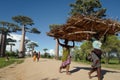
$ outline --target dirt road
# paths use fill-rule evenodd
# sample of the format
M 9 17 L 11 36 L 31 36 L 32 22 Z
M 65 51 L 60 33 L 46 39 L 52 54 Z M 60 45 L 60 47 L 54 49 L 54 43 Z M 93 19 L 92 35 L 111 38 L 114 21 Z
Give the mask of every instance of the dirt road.
M 57 60 L 51 59 L 40 59 L 40 61 L 38 62 L 34 62 L 33 63 L 32 58 L 26 58 L 24 63 L 16 65 L 15 64 L 4 68 L 2 69 L 0 69 L 0 80 L 97 80 L 97 77 L 95 77 L 96 73 L 92 74 L 93 78 L 91 79 L 88 78 L 88 73 L 90 69 L 90 65 L 85 65 L 73 62 L 72 61 L 70 69 L 71 75 L 66 75 L 65 70 L 62 71 L 62 73 L 59 73 L 59 67 L 61 63 L 62 62 Z M 102 68 L 102 72 L 103 76 L 102 80 L 120 80 L 120 70 L 116 70 L 104 68 Z

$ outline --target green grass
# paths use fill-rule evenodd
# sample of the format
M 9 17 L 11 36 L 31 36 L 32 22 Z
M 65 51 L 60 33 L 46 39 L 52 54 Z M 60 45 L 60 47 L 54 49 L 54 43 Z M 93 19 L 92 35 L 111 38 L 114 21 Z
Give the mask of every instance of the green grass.
M 109 68 L 116 69 L 120 70 L 120 65 L 118 61 L 118 59 L 114 58 L 110 60 L 109 63 L 110 64 L 102 64 L 103 67 Z
M 101 66 L 104 68 L 109 68 L 113 69 L 120 70 L 120 64 L 119 64 L 117 59 L 111 59 L 109 62 L 109 64 L 102 63 Z M 78 60 L 80 61 L 74 61 L 76 62 L 88 65 L 91 65 L 91 62 L 83 60 Z
M 23 60 L 25 59 L 22 59 L 10 58 L 10 60 L 8 61 L 5 60 L 5 58 L 0 58 L 0 68 L 2 68 L 15 63 L 19 64 L 25 61 Z
M 102 67 L 109 68 L 113 69 L 120 70 L 120 64 L 102 64 Z

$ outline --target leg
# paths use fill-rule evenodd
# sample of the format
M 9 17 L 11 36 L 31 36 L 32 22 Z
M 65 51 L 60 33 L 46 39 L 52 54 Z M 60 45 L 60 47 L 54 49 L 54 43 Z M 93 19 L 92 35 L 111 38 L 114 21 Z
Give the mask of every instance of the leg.
M 39 60 L 39 58 L 37 58 L 37 63 Z
M 69 75 L 70 75 L 70 72 L 69 71 L 70 65 L 67 65 L 66 68 L 66 74 Z
M 60 72 L 61 74 L 62 66 L 60 66 L 59 70 L 59 74 Z
M 91 75 L 92 73 L 96 71 L 96 68 L 92 68 L 88 74 L 90 79 L 92 78 Z
M 98 80 L 101 80 L 101 67 L 97 68 L 97 70 Z

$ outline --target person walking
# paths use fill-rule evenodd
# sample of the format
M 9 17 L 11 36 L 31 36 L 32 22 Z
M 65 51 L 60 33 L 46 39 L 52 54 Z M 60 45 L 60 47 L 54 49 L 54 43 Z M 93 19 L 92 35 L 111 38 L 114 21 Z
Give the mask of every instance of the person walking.
M 73 48 L 74 46 L 74 42 L 73 40 L 73 45 L 72 46 L 68 45 L 68 40 L 66 39 L 64 40 L 64 44 L 60 43 L 59 39 L 57 39 L 57 40 L 60 46 L 61 45 L 63 49 L 62 59 L 62 63 L 59 69 L 60 74 L 62 69 L 66 69 L 66 74 L 69 75 L 70 75 L 69 68 L 70 68 L 71 60 L 70 52 L 70 48 Z
M 37 58 L 37 63 L 39 61 L 40 57 L 40 52 L 39 50 Z
M 97 71 L 97 74 L 98 80 L 101 80 L 101 57 L 102 53 L 101 48 L 102 44 L 98 37 L 97 33 L 95 36 L 94 34 L 94 40 L 92 44 L 93 48 L 93 50 L 92 50 L 90 55 L 91 57 L 90 56 L 92 63 L 91 68 L 92 66 L 92 68 L 88 74 L 90 79 L 91 77 L 92 79 L 91 74 L 96 71 Z
M 36 51 L 34 51 L 33 56 L 33 60 L 35 63 L 37 56 L 37 55 Z

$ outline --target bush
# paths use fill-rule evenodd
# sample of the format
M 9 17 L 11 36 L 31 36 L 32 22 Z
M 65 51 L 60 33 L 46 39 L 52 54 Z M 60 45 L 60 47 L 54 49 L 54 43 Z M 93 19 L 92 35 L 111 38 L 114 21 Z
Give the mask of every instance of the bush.
M 19 55 L 17 53 L 13 51 L 11 52 L 6 51 L 6 55 L 10 56 L 11 57 L 17 57 Z

